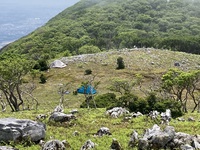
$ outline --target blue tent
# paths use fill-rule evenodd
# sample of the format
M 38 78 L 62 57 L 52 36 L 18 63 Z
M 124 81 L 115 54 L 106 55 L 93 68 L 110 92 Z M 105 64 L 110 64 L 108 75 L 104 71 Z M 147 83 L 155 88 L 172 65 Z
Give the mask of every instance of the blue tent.
M 77 92 L 81 94 L 96 94 L 96 90 L 91 86 L 89 85 L 86 87 L 82 86 L 76 90 L 78 91 Z

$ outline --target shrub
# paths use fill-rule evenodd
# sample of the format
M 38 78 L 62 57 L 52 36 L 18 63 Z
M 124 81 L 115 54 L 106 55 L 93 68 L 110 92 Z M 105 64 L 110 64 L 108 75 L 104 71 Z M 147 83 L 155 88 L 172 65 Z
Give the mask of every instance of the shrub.
M 98 96 L 94 98 L 97 108 L 109 108 L 113 106 L 116 102 L 117 101 L 116 96 L 114 93 L 105 93 L 107 94 L 98 95 Z M 87 108 L 87 104 L 85 100 L 81 105 L 80 107 L 83 108 Z M 93 108 L 95 107 L 94 104 L 92 100 L 90 100 L 89 106 L 91 107 L 89 108 Z
M 90 69 L 86 69 L 85 71 L 85 75 L 89 75 L 92 74 L 92 70 Z
M 34 69 L 42 71 L 45 71 L 49 69 L 49 67 L 46 61 L 42 59 L 43 60 L 39 60 L 38 63 L 32 68 Z
M 125 67 L 124 62 L 122 57 L 118 57 L 117 60 L 117 65 L 118 65 L 116 69 L 124 69 Z
M 155 109 L 156 110 L 160 112 L 164 112 L 167 110 L 165 109 L 170 109 L 172 114 L 172 117 L 175 118 L 183 115 L 183 112 L 181 110 L 181 104 L 179 102 L 172 100 L 162 100 L 160 101 L 155 103 L 154 107 Z
M 89 54 L 101 52 L 101 51 L 97 46 L 89 45 L 86 45 L 82 46 L 81 49 L 80 47 L 78 51 L 79 53 L 80 54 Z
M 42 82 L 39 82 L 43 84 L 46 83 L 47 78 L 46 77 L 44 74 L 43 74 L 40 75 L 40 81 Z
M 156 98 L 156 93 L 149 93 L 149 94 L 146 98 L 147 101 L 149 106 L 149 111 L 155 110 L 154 106 L 155 104 L 158 100 L 157 96 Z
M 138 96 L 131 94 L 126 94 L 122 96 L 119 99 L 118 106 L 124 107 L 128 108 L 131 112 L 136 112 L 138 111 L 142 113 L 147 113 L 148 111 L 148 102 L 144 99 L 142 99 L 138 98 Z
M 165 109 L 170 109 L 172 114 L 172 117 L 178 117 L 183 115 L 183 112 L 181 110 L 181 103 L 174 100 L 170 100 L 157 97 L 156 94 L 157 93 L 150 93 L 149 96 L 146 97 L 146 99 L 148 103 L 149 107 L 149 111 L 156 110 L 160 112 L 164 112 L 167 110 Z

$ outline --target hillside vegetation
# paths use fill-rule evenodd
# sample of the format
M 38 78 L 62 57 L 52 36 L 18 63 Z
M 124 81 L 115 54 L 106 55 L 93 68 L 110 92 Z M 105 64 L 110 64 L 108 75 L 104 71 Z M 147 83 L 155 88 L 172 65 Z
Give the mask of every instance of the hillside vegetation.
M 164 48 L 198 54 L 200 53 L 200 9 L 200 0 L 194 0 L 192 1 L 186 0 L 112 0 L 82 0 L 70 8 L 68 8 L 53 18 L 45 25 L 23 38 L 5 47 L 2 51 L 10 51 L 16 53 L 24 54 L 36 60 L 41 59 L 50 59 L 62 56 L 66 56 L 87 53 L 93 53 L 106 50 L 115 49 L 139 47 L 145 47 Z
M 30 97 L 24 98 L 23 111 L 11 112 L 8 105 L 5 112 L 0 112 L 1 118 L 8 117 L 36 120 L 36 116 L 42 114 L 49 115 L 60 102 L 61 98 L 59 90 L 64 84 L 70 83 L 67 88 L 67 92 L 64 96 L 63 103 L 64 109 L 64 113 L 68 113 L 73 109 L 77 109 L 76 119 L 69 122 L 61 123 L 50 122 L 46 119 L 41 121 L 46 124 L 46 135 L 44 140 L 47 141 L 52 139 L 65 140 L 70 144 L 72 150 L 80 149 L 83 144 L 89 139 L 98 145 L 93 149 L 100 150 L 105 150 L 109 149 L 113 138 L 115 138 L 120 142 L 123 149 L 129 150 L 138 148 L 130 148 L 128 145 L 132 131 L 136 130 L 141 136 L 147 128 L 152 128 L 153 124 L 158 124 L 161 128 L 165 128 L 165 125 L 161 125 L 159 120 L 153 120 L 149 119 L 145 116 L 130 119 L 129 121 L 124 120 L 124 116 L 117 118 L 112 118 L 109 116 L 105 115 L 106 109 L 104 108 L 91 109 L 84 108 L 80 108 L 80 106 L 85 100 L 85 96 L 82 94 L 74 95 L 73 91 L 80 87 L 82 83 L 91 79 L 95 75 L 94 81 L 100 81 L 95 97 L 107 93 L 113 93 L 110 89 L 113 79 L 124 79 L 130 82 L 130 83 L 136 81 L 138 76 L 142 76 L 141 85 L 136 85 L 131 89 L 131 93 L 136 94 L 139 98 L 146 97 L 145 92 L 151 92 L 151 90 L 156 90 L 161 77 L 161 76 L 167 72 L 169 68 L 177 68 L 183 71 L 190 71 L 199 69 L 200 65 L 199 63 L 200 57 L 199 55 L 189 54 L 181 52 L 175 52 L 167 50 L 149 49 L 128 49 L 116 50 L 94 54 L 87 54 L 62 58 L 60 59 L 68 65 L 64 68 L 52 68 L 47 71 L 39 72 L 47 77 L 46 83 L 40 84 L 39 73 L 34 80 L 35 85 L 35 89 L 33 93 L 34 97 L 38 100 L 39 104 L 37 108 L 34 100 Z M 182 132 L 194 135 L 200 132 L 199 119 L 200 121 L 199 113 L 195 112 L 196 113 L 187 113 L 182 116 L 186 121 L 184 122 L 180 122 L 174 118 L 170 121 L 170 125 L 174 127 L 177 132 Z M 40 149 L 39 144 L 26 142 L 18 143 L 11 143 L 9 144 L 21 150 L 36 150 Z M 108 136 L 98 137 L 93 135 L 102 127 L 106 127 L 109 128 L 112 135 Z M 123 57 L 125 68 L 120 70 L 116 70 L 118 57 Z M 30 81 L 30 77 L 26 76 L 23 81 L 25 85 Z M 85 75 L 85 72 L 88 68 L 92 71 L 92 75 Z M 192 117 L 196 120 L 192 122 L 187 121 L 188 117 Z M 78 137 L 73 135 L 75 131 L 79 133 Z M 192 103 L 188 103 L 189 108 L 193 108 Z M 117 98 L 122 96 L 118 93 L 114 92 L 117 96 Z M 175 63 L 179 63 L 181 66 L 175 66 Z M 4 96 L 2 95 L 3 100 L 5 100 Z M 21 106 L 19 110 L 23 110 Z
M 136 85 L 131 89 L 131 93 L 133 93 L 141 97 L 145 97 L 148 92 L 153 92 L 160 88 L 161 77 L 171 68 L 176 68 L 186 72 L 199 69 L 200 65 L 199 61 L 200 57 L 199 55 L 189 54 L 181 52 L 175 52 L 167 50 L 147 49 L 131 49 L 133 50 L 123 49 L 125 50 L 117 51 L 103 52 L 95 54 L 87 54 L 75 56 L 59 58 L 68 65 L 64 68 L 52 68 L 47 72 L 40 72 L 47 77 L 47 82 L 44 84 L 40 84 L 39 74 L 35 80 L 36 88 L 33 95 L 37 98 L 40 104 L 39 107 L 41 109 L 51 109 L 58 105 L 60 98 L 60 94 L 58 93 L 60 86 L 69 83 L 68 90 L 70 93 L 65 95 L 64 106 L 71 108 L 79 108 L 81 103 L 86 99 L 83 94 L 73 95 L 73 91 L 80 87 L 82 83 L 91 80 L 95 75 L 94 82 L 100 82 L 97 89 L 97 95 L 101 95 L 106 93 L 111 92 L 110 87 L 114 79 L 123 79 L 132 82 L 136 82 L 139 76 L 141 76 L 141 85 Z M 118 57 L 122 57 L 125 65 L 125 69 L 120 70 L 116 70 Z M 85 70 L 90 69 L 93 73 L 90 75 L 85 75 Z M 177 67 L 174 64 L 178 62 L 181 65 Z M 118 92 L 114 92 L 117 96 L 121 96 Z M 49 64 L 52 62 L 50 60 Z

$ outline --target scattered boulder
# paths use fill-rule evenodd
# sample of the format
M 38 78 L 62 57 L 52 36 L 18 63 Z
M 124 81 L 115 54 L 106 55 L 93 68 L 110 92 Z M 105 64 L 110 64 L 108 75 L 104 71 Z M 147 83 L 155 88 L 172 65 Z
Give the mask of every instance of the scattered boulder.
M 135 147 L 138 142 L 138 133 L 134 130 L 131 135 L 131 136 L 128 146 L 133 148 L 134 147 Z
M 74 109 L 70 111 L 71 114 L 75 114 L 79 112 L 78 111 L 77 109 Z
M 109 129 L 110 128 L 105 127 L 101 127 L 97 132 L 96 135 L 100 136 L 107 135 L 112 135 Z
M 80 133 L 78 131 L 74 131 L 73 134 L 75 136 L 79 136 Z
M 174 66 L 179 67 L 180 65 L 180 63 L 178 62 L 174 62 Z
M 181 146 L 183 147 L 187 147 L 188 145 L 195 149 L 200 149 L 200 137 L 199 135 L 195 135 L 194 137 L 194 135 L 190 135 L 182 132 L 177 132 L 175 135 L 175 136 L 172 142 L 174 143 L 176 147 L 174 148 L 180 148 Z
M 72 114 L 67 114 L 60 112 L 53 112 L 49 118 L 49 121 L 52 121 L 50 120 L 57 122 L 62 122 L 60 123 L 65 122 L 72 121 L 70 120 L 77 118 Z
M 139 139 L 138 144 L 138 149 L 142 150 L 149 149 L 159 149 L 166 148 L 167 144 L 172 140 L 173 140 L 173 139 L 175 135 L 175 131 L 173 127 L 172 126 L 168 126 L 162 131 L 159 126 L 155 124 L 152 129 L 150 129 L 146 130 L 146 131 L 143 137 Z
M 114 118 L 117 118 L 125 114 L 128 114 L 130 112 L 124 108 L 120 107 L 115 107 L 111 109 L 106 111 L 106 115 L 108 115 Z
M 42 146 L 42 150 L 65 150 L 65 149 L 70 147 L 69 143 L 65 140 L 62 141 L 54 139 L 55 140 L 50 140 L 45 143 L 44 141 L 40 141 L 40 145 Z
M 54 110 L 54 112 L 64 112 L 64 110 L 63 105 L 57 105 Z
M 0 120 L 0 141 L 8 143 L 9 141 L 20 142 L 27 139 L 33 142 L 37 142 L 45 138 L 46 127 L 45 124 L 27 119 L 23 119 L 7 118 L 3 118 L 1 119 Z
M 180 150 L 200 149 L 200 135 L 190 135 L 186 133 L 180 132 L 175 133 L 174 127 L 170 126 L 166 126 L 166 128 L 162 131 L 158 125 L 155 125 L 151 128 L 153 129 L 147 129 L 143 137 L 138 140 L 138 149 L 142 150 L 151 149 L 182 149 Z
M 81 148 L 81 150 L 89 150 L 95 147 L 95 143 L 93 142 L 89 139 L 90 140 L 87 140 Z
M 194 118 L 190 116 L 188 119 L 188 121 L 195 122 L 195 119 Z
M 19 150 L 19 149 L 8 146 L 0 146 L 0 150 Z
M 171 110 L 170 109 L 166 109 L 166 111 L 161 113 L 160 115 L 161 117 L 161 123 L 164 124 L 169 125 L 169 123 L 171 119 Z
M 194 150 L 194 148 L 188 144 L 184 144 L 186 145 L 181 145 L 180 148 L 180 150 Z
M 150 111 L 148 115 L 148 117 L 149 117 L 153 120 L 157 119 L 160 114 L 161 113 L 156 110 L 152 110 L 154 111 Z
M 178 121 L 180 121 L 184 122 L 185 120 L 186 119 L 179 117 L 181 118 L 177 118 Z
M 123 119 L 124 122 L 126 122 L 132 119 L 132 117 L 130 116 L 125 116 Z
M 116 140 L 118 139 L 113 138 L 111 146 L 110 145 L 111 150 L 123 150 L 120 143 Z
M 49 116 L 45 114 L 40 114 L 36 116 L 36 120 L 43 120 L 47 118 Z
M 140 112 L 136 112 L 138 113 L 132 113 L 132 115 L 131 116 L 135 118 L 141 116 L 142 116 L 144 115 Z

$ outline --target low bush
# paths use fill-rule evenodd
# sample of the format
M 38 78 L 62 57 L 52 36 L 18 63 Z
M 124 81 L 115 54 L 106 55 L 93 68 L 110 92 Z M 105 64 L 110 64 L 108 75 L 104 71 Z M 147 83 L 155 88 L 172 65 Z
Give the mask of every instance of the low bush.
M 44 84 L 44 82 L 45 84 L 47 79 L 46 76 L 44 74 L 41 74 L 40 77 L 40 83 Z
M 117 60 L 117 68 L 115 69 L 124 69 L 125 67 L 124 62 L 122 57 L 118 57 Z
M 94 102 L 95 101 L 97 108 L 106 108 L 114 106 L 114 105 L 116 102 L 117 101 L 116 96 L 114 93 L 105 93 L 107 94 L 98 95 L 98 96 L 94 98 L 94 101 L 91 99 L 90 100 L 89 104 L 90 108 L 94 108 L 95 106 L 94 107 Z M 85 100 L 81 105 L 80 107 L 83 108 L 87 108 L 87 103 Z
M 89 75 L 92 74 L 92 70 L 90 69 L 86 69 L 85 71 L 85 75 Z
M 137 112 L 138 111 L 145 114 L 146 113 L 148 112 L 148 102 L 144 99 L 142 99 L 137 96 L 133 94 L 126 94 L 122 96 L 119 99 L 118 106 L 121 106 L 126 108 L 130 110 L 129 111 L 133 112 Z
M 183 112 L 181 110 L 181 104 L 178 102 L 174 100 L 159 98 L 161 97 L 157 97 L 155 93 L 149 93 L 149 96 L 146 97 L 146 99 L 148 103 L 149 107 L 149 111 L 156 110 L 160 112 L 164 112 L 167 110 L 165 109 L 170 109 L 172 114 L 172 118 L 173 117 L 175 118 L 183 115 Z
M 155 107 L 154 105 L 155 110 L 159 111 L 160 112 L 164 112 L 167 110 L 165 109 L 170 109 L 172 114 L 172 117 L 175 118 L 183 115 L 183 112 L 181 110 L 181 104 L 179 102 L 172 100 L 162 100 L 160 101 L 155 103 Z

